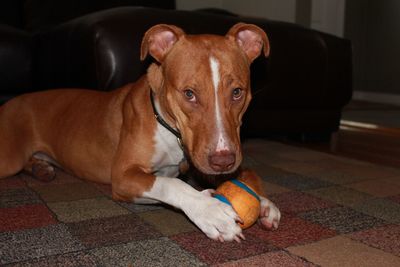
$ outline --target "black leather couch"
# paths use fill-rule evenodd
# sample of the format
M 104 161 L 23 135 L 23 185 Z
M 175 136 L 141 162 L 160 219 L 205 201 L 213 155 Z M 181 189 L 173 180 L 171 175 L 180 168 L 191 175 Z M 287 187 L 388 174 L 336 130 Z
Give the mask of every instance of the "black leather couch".
M 246 137 L 291 136 L 329 138 L 330 134 L 338 130 L 342 107 L 349 102 L 352 94 L 352 57 L 350 41 L 288 23 L 238 16 L 207 10 L 192 12 L 174 10 L 174 1 L 153 1 L 166 4 L 162 9 L 135 7 L 120 7 L 83 15 L 88 9 L 73 11 L 79 15 L 70 20 L 74 16 L 63 10 L 67 15 L 57 17 L 56 21 L 45 16 L 43 9 L 38 9 L 42 14 L 31 16 L 33 23 L 26 23 L 23 30 L 0 25 L 0 96 L 3 100 L 25 92 L 65 87 L 88 88 L 99 90 L 112 90 L 135 80 L 144 73 L 151 59 L 144 62 L 139 61 L 140 42 L 144 32 L 153 25 L 159 23 L 175 24 L 181 27 L 188 33 L 207 33 L 224 34 L 234 24 L 240 21 L 259 25 L 267 32 L 271 45 L 271 54 L 268 59 L 258 58 L 252 66 L 252 85 L 254 97 L 249 109 L 245 116 L 242 131 Z M 66 1 L 30 0 L 29 4 L 59 2 Z M 91 2 L 96 10 L 101 9 L 98 4 L 106 1 Z M 114 4 L 120 1 L 107 1 Z M 85 1 L 71 1 L 76 3 Z

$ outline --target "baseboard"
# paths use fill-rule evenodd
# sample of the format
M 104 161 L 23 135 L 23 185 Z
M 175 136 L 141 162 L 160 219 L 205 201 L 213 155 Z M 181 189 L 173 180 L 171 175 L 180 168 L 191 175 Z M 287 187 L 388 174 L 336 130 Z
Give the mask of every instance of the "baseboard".
M 366 101 L 370 102 L 381 103 L 387 104 L 400 105 L 400 94 L 394 94 L 380 93 L 372 92 L 358 91 L 354 91 L 353 94 L 353 99 L 358 100 Z

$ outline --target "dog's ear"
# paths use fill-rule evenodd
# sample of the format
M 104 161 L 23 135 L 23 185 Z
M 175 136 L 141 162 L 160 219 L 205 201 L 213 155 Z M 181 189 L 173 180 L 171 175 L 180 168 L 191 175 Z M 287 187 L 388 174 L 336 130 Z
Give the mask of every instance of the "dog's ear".
M 227 37 L 236 41 L 239 46 L 244 52 L 247 56 L 250 61 L 251 62 L 260 55 L 261 51 L 263 51 L 265 57 L 269 57 L 270 47 L 268 38 L 266 34 L 262 29 L 257 26 L 252 24 L 238 23 L 231 27 L 231 28 L 226 35 Z
M 160 63 L 164 60 L 165 57 L 176 42 L 185 34 L 183 30 L 178 27 L 171 25 L 163 24 L 159 24 L 150 28 L 145 34 L 142 41 L 141 48 L 141 54 L 140 59 L 143 60 L 146 58 L 147 54 L 149 54 Z

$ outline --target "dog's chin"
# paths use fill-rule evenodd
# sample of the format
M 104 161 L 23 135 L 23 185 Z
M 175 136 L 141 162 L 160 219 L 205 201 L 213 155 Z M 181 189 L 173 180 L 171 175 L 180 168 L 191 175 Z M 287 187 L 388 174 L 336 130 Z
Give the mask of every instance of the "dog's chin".
M 202 174 L 203 180 L 204 181 L 210 184 L 211 186 L 216 187 L 217 187 L 224 182 L 228 180 L 234 179 L 238 177 L 239 176 L 239 172 L 240 171 L 236 170 L 231 172 L 226 172 L 218 174 Z
M 228 180 L 234 179 L 238 177 L 240 172 L 240 168 L 239 167 L 230 171 L 224 172 L 216 172 L 202 167 L 198 167 L 192 162 L 189 163 L 189 168 L 188 175 L 195 180 L 195 182 L 199 184 L 200 186 L 204 188 L 210 188 L 208 187 L 216 188 L 222 183 Z
M 216 176 L 220 176 L 229 175 L 236 172 L 236 169 L 232 169 L 227 171 L 221 171 L 219 172 L 215 171 L 211 168 L 203 168 L 195 166 L 196 169 L 200 172 L 205 175 Z

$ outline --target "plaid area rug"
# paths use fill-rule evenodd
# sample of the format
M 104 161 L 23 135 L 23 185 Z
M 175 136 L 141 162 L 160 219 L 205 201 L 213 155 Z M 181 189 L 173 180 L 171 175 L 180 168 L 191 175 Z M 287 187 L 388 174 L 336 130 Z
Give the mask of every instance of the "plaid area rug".
M 164 206 L 127 204 L 112 201 L 110 197 L 110 187 L 87 182 L 58 171 L 56 179 L 49 183 L 43 183 L 23 174 L 0 180 L 0 264 L 14 266 L 313 266 L 400 266 L 400 170 L 392 169 L 272 142 L 251 139 L 244 145 L 245 155 L 244 164 L 256 170 L 263 178 L 266 191 L 269 197 L 280 208 L 283 215 L 279 229 L 275 231 L 264 231 L 256 225 L 244 231 L 246 238 L 242 243 L 230 242 L 221 243 L 209 240 L 179 212 Z

